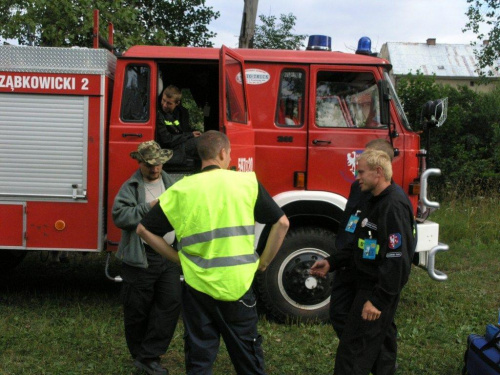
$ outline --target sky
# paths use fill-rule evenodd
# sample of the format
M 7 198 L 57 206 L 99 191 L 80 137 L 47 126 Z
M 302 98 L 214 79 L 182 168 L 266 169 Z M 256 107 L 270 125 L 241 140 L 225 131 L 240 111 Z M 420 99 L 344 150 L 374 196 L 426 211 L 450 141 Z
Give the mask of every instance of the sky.
M 425 43 L 428 38 L 436 38 L 436 43 L 459 44 L 468 44 L 476 39 L 472 32 L 463 33 L 462 30 L 468 20 L 466 14 L 468 4 L 466 0 L 299 0 L 258 0 L 257 15 L 275 16 L 278 20 L 280 15 L 291 13 L 297 17 L 293 34 L 322 35 L 330 36 L 332 40 L 332 50 L 336 51 L 351 52 L 355 51 L 360 37 L 367 36 L 372 40 L 372 52 L 379 52 L 385 42 L 406 42 Z M 217 37 L 212 39 L 215 48 L 224 45 L 231 48 L 237 48 L 244 5 L 244 0 L 206 0 L 205 4 L 220 12 L 220 17 L 208 25 L 209 29 L 217 33 Z
M 278 20 L 280 15 L 292 13 L 297 17 L 293 34 L 326 35 L 332 37 L 332 50 L 336 51 L 351 52 L 355 51 L 360 37 L 367 36 L 372 40 L 372 52 L 379 52 L 385 42 L 406 42 L 425 43 L 428 38 L 436 38 L 436 43 L 457 44 L 468 44 L 476 39 L 472 32 L 463 33 L 462 31 L 468 19 L 465 14 L 468 7 L 467 0 L 349 0 L 345 1 L 331 0 L 259 0 L 257 15 L 276 16 Z M 217 37 L 212 40 L 217 48 L 223 44 L 232 48 L 237 48 L 244 5 L 244 0 L 206 0 L 205 4 L 220 12 L 220 17 L 209 24 L 209 29 L 217 33 Z

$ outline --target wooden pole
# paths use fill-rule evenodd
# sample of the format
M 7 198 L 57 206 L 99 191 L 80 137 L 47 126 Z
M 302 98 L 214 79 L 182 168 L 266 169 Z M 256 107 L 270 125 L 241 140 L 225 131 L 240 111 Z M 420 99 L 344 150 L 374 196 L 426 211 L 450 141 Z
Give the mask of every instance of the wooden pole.
M 258 0 L 244 0 L 244 10 L 243 12 L 241 28 L 239 40 L 239 48 L 253 48 L 253 39 L 255 30 L 255 26 L 258 4 Z

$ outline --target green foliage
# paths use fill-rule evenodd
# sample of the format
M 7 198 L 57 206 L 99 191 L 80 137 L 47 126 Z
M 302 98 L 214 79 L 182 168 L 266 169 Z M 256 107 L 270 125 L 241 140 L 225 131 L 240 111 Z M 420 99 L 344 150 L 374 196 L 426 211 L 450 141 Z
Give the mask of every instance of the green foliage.
M 291 13 L 287 14 L 280 14 L 280 21 L 278 24 L 277 21 L 276 16 L 270 16 L 260 15 L 259 18 L 263 25 L 256 25 L 253 43 L 253 47 L 259 49 L 282 49 L 297 50 L 304 46 L 304 40 L 308 35 L 296 35 L 292 33 L 295 25 L 296 17 Z
M 204 128 L 204 121 L 203 110 L 198 107 L 196 102 L 193 97 L 191 91 L 188 89 L 182 89 L 182 106 L 186 108 L 189 113 L 189 117 L 192 128 L 203 132 Z
M 100 34 L 107 37 L 107 22 L 113 23 L 115 28 L 114 43 L 120 51 L 136 44 L 191 46 L 212 46 L 210 39 L 217 35 L 206 28 L 212 19 L 219 18 L 219 13 L 206 6 L 204 0 L 164 0 L 160 1 L 144 0 L 111 1 L 97 0 L 30 0 L 26 1 L 14 0 L 0 6 L 0 36 L 4 38 L 17 39 L 20 45 L 32 44 L 42 46 L 71 46 L 92 47 L 93 9 L 100 9 Z
M 12 273 L 0 273 L 0 373 L 12 375 L 38 374 L 118 374 L 131 375 L 136 373 L 126 346 L 123 330 L 123 316 L 120 298 L 120 285 L 107 280 L 104 274 L 105 254 L 69 254 L 70 263 L 50 266 L 42 262 L 38 252 L 29 252 L 24 262 Z M 468 333 L 484 334 L 486 324 L 496 322 L 499 304 L 500 286 L 498 278 L 500 243 L 496 223 L 500 222 L 500 197 L 498 193 L 482 198 L 469 198 L 459 193 L 450 195 L 431 218 L 440 223 L 440 240 L 449 245 L 451 250 L 437 254 L 436 267 L 448 275 L 447 282 L 432 281 L 424 270 L 414 267 L 407 285 L 403 291 L 396 318 L 398 329 L 398 373 L 408 375 L 455 375 L 461 372 Z M 278 324 L 261 317 L 258 327 L 264 339 L 263 346 L 267 373 L 283 375 L 332 373 L 338 340 L 329 324 L 300 324 L 288 325 Z M 162 358 L 162 364 L 169 368 L 171 375 L 184 374 L 183 327 L 180 320 L 169 350 Z M 235 374 L 226 349 L 222 343 L 214 368 L 214 374 Z M 119 264 L 113 258 L 109 271 L 112 276 L 120 273 Z
M 435 78 L 433 77 L 426 76 L 418 70 L 415 74 L 409 73 L 403 78 L 398 81 L 397 88 L 398 95 L 404 107 L 408 119 L 414 130 L 421 130 L 421 113 L 423 104 L 430 100 L 436 99 L 441 97 L 441 87 L 435 83 Z
M 466 14 L 469 19 L 462 31 L 471 31 L 476 34 L 478 42 L 474 42 L 473 45 L 480 45 L 483 47 L 476 50 L 475 53 L 478 59 L 478 68 L 482 75 L 494 76 L 494 72 L 498 73 L 500 68 L 498 61 L 500 58 L 500 2 L 497 0 L 467 0 L 469 7 Z M 480 30 L 485 28 L 488 29 L 486 35 Z M 488 40 L 488 44 L 484 47 L 483 40 Z
M 212 7 L 205 6 L 205 0 L 164 0 L 160 1 L 156 0 L 141 0 L 135 1 L 130 4 L 140 9 L 139 23 L 145 26 L 146 34 L 145 36 L 146 44 L 158 45 L 213 47 L 213 43 L 209 41 L 217 34 L 208 30 L 207 26 L 211 21 L 216 19 L 220 16 L 219 12 L 213 11 Z
M 496 87 L 491 93 L 477 93 L 462 85 L 457 89 L 447 85 L 443 86 L 436 83 L 434 77 L 426 77 L 418 71 L 415 75 L 409 74 L 398 82 L 397 90 L 411 124 L 416 131 L 423 130 L 420 117 L 422 105 L 429 100 L 448 97 L 448 118 L 441 128 L 431 129 L 422 133 L 421 145 L 426 148 L 430 136 L 430 167 L 436 167 L 442 169 L 442 176 L 443 190 L 456 189 L 461 190 L 465 189 L 474 196 L 480 188 L 500 186 L 500 154 L 499 150 L 500 140 L 500 87 Z

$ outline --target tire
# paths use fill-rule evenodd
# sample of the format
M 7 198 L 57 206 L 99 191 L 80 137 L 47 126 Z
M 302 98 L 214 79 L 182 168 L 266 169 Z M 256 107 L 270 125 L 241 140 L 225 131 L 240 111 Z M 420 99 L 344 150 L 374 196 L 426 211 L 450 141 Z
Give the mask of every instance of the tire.
M 27 254 L 27 251 L 19 250 L 0 250 L 0 270 L 5 271 L 10 270 L 14 268 L 24 259 Z
M 326 322 L 329 318 L 329 304 L 332 287 L 332 275 L 330 274 L 324 279 L 309 275 L 309 269 L 316 260 L 324 259 L 334 251 L 335 232 L 319 228 L 306 227 L 293 230 L 288 233 L 281 248 L 265 272 L 258 274 L 256 280 L 259 297 L 273 319 L 282 322 Z

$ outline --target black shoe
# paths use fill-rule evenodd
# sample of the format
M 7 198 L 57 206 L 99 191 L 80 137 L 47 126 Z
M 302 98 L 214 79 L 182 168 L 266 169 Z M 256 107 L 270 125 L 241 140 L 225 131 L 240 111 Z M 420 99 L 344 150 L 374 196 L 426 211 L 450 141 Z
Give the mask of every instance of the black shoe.
M 155 360 L 146 362 L 142 362 L 138 360 L 135 360 L 133 364 L 134 364 L 134 366 L 146 372 L 147 374 L 152 375 L 168 375 L 168 370 L 164 368 L 160 365 L 159 361 Z

